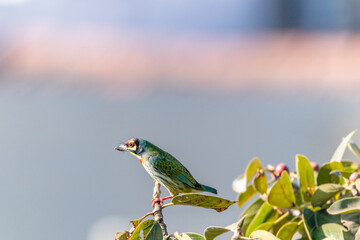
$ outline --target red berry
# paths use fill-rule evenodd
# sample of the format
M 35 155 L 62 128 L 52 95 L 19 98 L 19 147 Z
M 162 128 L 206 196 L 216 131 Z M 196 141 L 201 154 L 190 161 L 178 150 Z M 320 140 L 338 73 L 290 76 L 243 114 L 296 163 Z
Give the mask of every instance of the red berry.
M 273 173 L 274 173 L 275 176 L 281 176 L 281 175 L 283 171 L 287 171 L 289 174 L 289 170 L 288 168 L 285 164 L 281 163 L 277 165 Z
M 354 172 L 350 175 L 349 180 L 350 182 L 354 182 L 358 179 L 360 178 L 360 174 L 358 172 Z
M 310 162 L 311 166 L 312 167 L 314 171 L 318 172 L 320 167 L 319 166 L 316 162 Z

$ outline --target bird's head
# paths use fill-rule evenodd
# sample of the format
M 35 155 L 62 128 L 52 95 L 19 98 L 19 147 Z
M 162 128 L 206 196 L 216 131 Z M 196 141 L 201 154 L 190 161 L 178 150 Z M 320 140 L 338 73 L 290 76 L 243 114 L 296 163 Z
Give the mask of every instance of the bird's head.
M 145 140 L 143 140 L 138 138 L 135 138 L 131 139 L 124 144 L 122 144 L 119 146 L 115 148 L 115 150 L 122 151 L 126 151 L 132 154 L 138 158 L 141 159 L 141 155 L 144 151 L 145 144 Z

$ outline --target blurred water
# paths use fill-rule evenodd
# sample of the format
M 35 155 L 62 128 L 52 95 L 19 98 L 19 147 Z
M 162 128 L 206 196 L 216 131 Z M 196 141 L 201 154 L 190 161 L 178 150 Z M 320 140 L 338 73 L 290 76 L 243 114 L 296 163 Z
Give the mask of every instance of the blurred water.
M 3 84 L 0 93 L 0 164 L 0 179 L 2 196 L 0 200 L 1 239 L 15 239 L 21 236 L 29 240 L 54 239 L 82 239 L 97 240 L 101 236 L 114 236 L 115 231 L 121 231 L 131 227 L 126 221 L 138 218 L 150 211 L 153 182 L 136 159 L 129 154 L 116 152 L 112 149 L 120 142 L 137 136 L 147 139 L 177 157 L 201 183 L 217 188 L 221 197 L 236 199 L 236 195 L 231 188 L 232 180 L 243 172 L 248 161 L 255 156 L 259 156 L 263 164 L 285 162 L 294 170 L 294 158 L 297 153 L 305 154 L 311 161 L 323 162 L 328 160 L 343 136 L 359 126 L 360 115 L 357 110 L 358 102 L 342 101 L 319 95 L 306 97 L 253 93 L 224 96 L 196 92 L 192 93 L 163 89 L 154 93 L 127 99 L 111 99 L 88 90 L 77 88 L 60 90 L 50 86 L 7 87 Z M 207 226 L 214 225 L 225 226 L 236 221 L 242 211 L 233 206 L 222 214 L 211 210 L 186 207 L 173 207 L 163 210 L 169 232 L 202 232 Z M 108 233 L 99 234 L 103 230 Z

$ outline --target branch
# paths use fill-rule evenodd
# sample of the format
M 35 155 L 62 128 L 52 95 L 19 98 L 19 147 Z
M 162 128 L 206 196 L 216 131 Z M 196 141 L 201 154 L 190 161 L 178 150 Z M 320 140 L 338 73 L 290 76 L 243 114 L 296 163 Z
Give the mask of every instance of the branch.
M 231 240 L 241 240 L 239 239 L 243 238 L 242 227 L 246 217 L 246 215 L 244 216 L 237 222 L 236 229 L 235 229 L 233 237 L 232 236 Z
M 162 203 L 158 202 L 157 201 L 154 205 L 154 208 L 153 213 L 155 221 L 157 221 L 159 224 L 162 230 L 163 234 L 163 240 L 165 240 L 169 238 L 166 225 L 163 220 L 162 208 Z M 153 198 L 160 198 L 161 191 L 160 188 L 160 184 L 157 182 L 155 182 Z

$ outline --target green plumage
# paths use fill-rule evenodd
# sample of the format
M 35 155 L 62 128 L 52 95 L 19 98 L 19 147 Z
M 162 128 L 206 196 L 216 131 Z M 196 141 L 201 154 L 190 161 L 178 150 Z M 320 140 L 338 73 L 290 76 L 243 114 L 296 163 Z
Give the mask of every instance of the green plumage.
M 141 139 L 132 139 L 125 144 L 130 144 L 132 140 L 135 144 L 135 149 L 131 151 L 132 150 L 126 150 L 132 153 L 139 158 L 143 165 L 146 171 L 151 175 L 153 179 L 157 181 L 165 187 L 167 188 L 171 195 L 175 196 L 181 193 L 189 193 L 199 191 L 205 191 L 217 194 L 217 190 L 215 189 L 198 183 L 187 169 L 174 157 L 168 153 L 162 150 L 148 141 Z

